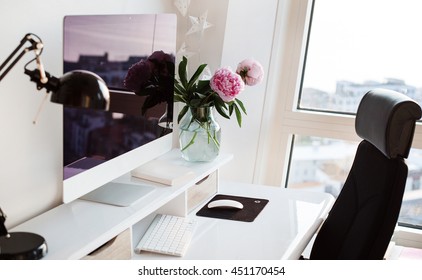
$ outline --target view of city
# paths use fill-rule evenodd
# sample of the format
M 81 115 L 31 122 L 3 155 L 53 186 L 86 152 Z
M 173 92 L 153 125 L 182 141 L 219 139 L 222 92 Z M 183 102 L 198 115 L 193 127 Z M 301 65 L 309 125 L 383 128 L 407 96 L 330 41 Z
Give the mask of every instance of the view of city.
M 347 81 L 337 81 L 335 92 L 331 93 L 326 92 L 312 88 L 304 88 L 301 95 L 299 107 L 302 109 L 312 109 L 325 111 L 351 113 L 356 113 L 360 101 L 364 94 L 370 90 L 376 88 L 390 89 L 405 94 L 420 104 L 422 104 L 422 89 L 405 83 L 405 81 L 399 79 L 389 78 L 382 82 L 373 81 L 369 81 L 362 83 L 355 83 Z

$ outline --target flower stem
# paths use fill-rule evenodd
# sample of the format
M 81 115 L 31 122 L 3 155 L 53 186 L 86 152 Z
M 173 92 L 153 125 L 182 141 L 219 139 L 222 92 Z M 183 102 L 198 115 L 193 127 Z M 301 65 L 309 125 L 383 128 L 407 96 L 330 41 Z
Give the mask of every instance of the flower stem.
M 211 135 L 210 131 L 210 127 L 208 122 L 204 123 L 197 120 L 195 120 L 199 125 L 201 127 L 207 132 L 208 140 L 208 144 L 210 143 L 210 139 L 212 140 L 217 148 L 219 148 L 220 145 L 216 137 L 216 135 Z
M 197 135 L 197 132 L 195 132 L 192 138 L 188 144 L 184 147 L 183 148 L 181 151 L 183 151 L 187 149 L 189 147 L 195 143 L 195 139 Z

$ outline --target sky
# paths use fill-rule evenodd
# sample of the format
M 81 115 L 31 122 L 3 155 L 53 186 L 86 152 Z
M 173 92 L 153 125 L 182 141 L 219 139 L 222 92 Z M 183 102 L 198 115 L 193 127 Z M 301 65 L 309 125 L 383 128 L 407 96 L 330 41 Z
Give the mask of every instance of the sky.
M 422 17 L 422 1 L 418 0 L 316 0 L 304 82 L 304 87 L 311 87 L 330 92 L 335 91 L 335 81 L 342 80 L 361 82 L 368 80 L 382 81 L 387 78 L 395 78 L 404 80 L 408 85 L 422 87 Z
M 173 15 L 167 14 L 160 15 L 119 15 L 69 16 L 64 19 L 64 60 L 76 62 L 80 54 L 89 55 L 103 55 L 108 51 L 110 60 L 125 61 L 131 55 L 135 55 L 140 56 L 149 55 L 156 50 L 162 50 L 169 53 L 175 52 L 176 32 L 176 19 Z

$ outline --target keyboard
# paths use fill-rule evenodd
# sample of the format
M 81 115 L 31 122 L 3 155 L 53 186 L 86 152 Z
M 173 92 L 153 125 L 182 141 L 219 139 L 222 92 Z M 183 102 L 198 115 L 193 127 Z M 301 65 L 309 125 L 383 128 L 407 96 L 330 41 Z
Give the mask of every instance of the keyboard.
M 196 220 L 176 216 L 161 214 L 157 214 L 140 241 L 135 248 L 135 252 L 139 254 L 144 251 L 176 256 L 184 256 L 190 244 L 196 225 Z

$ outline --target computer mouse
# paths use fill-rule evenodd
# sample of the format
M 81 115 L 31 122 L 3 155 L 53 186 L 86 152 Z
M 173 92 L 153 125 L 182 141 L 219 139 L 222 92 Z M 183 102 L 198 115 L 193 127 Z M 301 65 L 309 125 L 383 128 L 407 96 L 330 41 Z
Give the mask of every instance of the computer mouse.
M 236 209 L 243 209 L 243 204 L 237 201 L 228 199 L 218 199 L 220 200 L 215 200 L 211 202 L 208 204 L 208 208 L 212 209 L 213 208 L 217 208 Z

